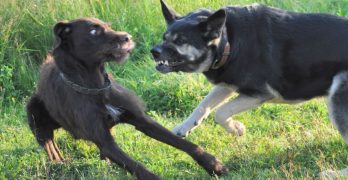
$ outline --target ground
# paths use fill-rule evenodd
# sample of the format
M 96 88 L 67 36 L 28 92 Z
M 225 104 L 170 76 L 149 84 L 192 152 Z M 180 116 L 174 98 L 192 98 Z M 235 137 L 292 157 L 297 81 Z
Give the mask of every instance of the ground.
M 0 90 L 0 179 L 56 179 L 60 178 L 75 179 L 129 179 L 133 177 L 117 166 L 109 166 L 103 161 L 99 161 L 99 152 L 93 144 L 85 141 L 76 141 L 63 130 L 56 131 L 56 139 L 67 161 L 62 164 L 49 162 L 46 153 L 38 145 L 28 127 L 24 107 L 28 98 L 35 89 L 39 65 L 52 46 L 52 35 L 51 30 L 55 22 L 85 16 L 93 16 L 112 23 L 112 28 L 130 32 L 137 43 L 137 48 L 127 63 L 123 65 L 109 64 L 108 69 L 121 84 L 133 90 L 142 97 L 148 108 L 147 113 L 170 130 L 186 118 L 203 97 L 208 93 L 212 86 L 201 75 L 177 73 L 162 75 L 154 69 L 155 64 L 151 58 L 149 51 L 152 45 L 159 42 L 165 29 L 165 24 L 160 11 L 158 0 L 147 0 L 135 3 L 131 0 L 117 1 L 78 0 L 74 1 L 67 0 L 57 1 L 52 0 L 42 1 L 3 0 L 0 10 Z M 245 136 L 237 137 L 229 134 L 213 121 L 214 113 L 186 139 L 202 146 L 206 150 L 215 155 L 230 169 L 230 173 L 220 179 L 285 179 L 297 179 L 314 178 L 321 170 L 346 168 L 348 161 L 347 146 L 329 120 L 325 98 L 319 98 L 302 104 L 286 105 L 266 104 L 260 107 L 240 114 L 233 118 L 246 124 L 247 130 Z M 165 179 L 208 179 L 209 177 L 188 155 L 149 138 L 127 125 L 120 125 L 111 129 L 116 140 L 123 149 L 149 169 Z M 209 1 L 167 0 L 181 15 L 201 7 L 216 9 L 226 4 L 248 4 L 257 2 L 299 12 L 322 12 L 344 16 L 348 13 L 348 1 L 322 0 L 305 1 L 277 0 L 235 0 Z

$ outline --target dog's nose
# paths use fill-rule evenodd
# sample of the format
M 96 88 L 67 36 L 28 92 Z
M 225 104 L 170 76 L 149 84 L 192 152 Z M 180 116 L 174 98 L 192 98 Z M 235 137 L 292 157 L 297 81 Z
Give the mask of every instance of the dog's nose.
M 157 45 L 156 47 L 155 45 L 155 47 L 151 49 L 151 52 L 153 56 L 155 59 L 159 58 L 162 52 L 162 51 L 161 47 Z
M 126 35 L 125 35 L 121 37 L 120 38 L 121 41 L 124 42 L 129 42 L 132 38 L 132 36 L 128 34 Z
M 123 43 L 126 42 L 128 42 L 132 40 L 132 36 L 126 32 L 121 32 L 118 31 L 114 32 L 114 35 L 116 35 L 117 40 Z

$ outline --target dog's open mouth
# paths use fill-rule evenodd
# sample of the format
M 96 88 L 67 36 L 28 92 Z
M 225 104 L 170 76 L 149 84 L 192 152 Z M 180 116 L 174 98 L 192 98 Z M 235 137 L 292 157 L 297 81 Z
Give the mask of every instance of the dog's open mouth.
M 186 63 L 183 61 L 177 61 L 171 62 L 167 60 L 159 60 L 161 61 L 156 61 L 156 68 L 159 72 L 163 73 L 167 73 L 175 71 L 177 71 L 178 68 L 177 67 Z
M 130 48 L 124 48 L 120 49 L 113 53 L 111 54 L 116 58 L 121 58 L 128 55 L 132 52 L 132 49 Z
M 121 62 L 125 61 L 132 52 L 133 48 L 134 50 L 135 44 L 135 43 L 131 42 L 133 43 L 128 43 L 127 45 L 123 46 L 120 48 L 115 50 L 112 54 L 112 55 L 117 62 Z
M 180 61 L 178 61 L 170 62 L 166 60 L 162 60 L 160 61 L 156 61 L 156 66 L 166 66 L 173 67 L 181 65 L 185 63 L 186 62 Z

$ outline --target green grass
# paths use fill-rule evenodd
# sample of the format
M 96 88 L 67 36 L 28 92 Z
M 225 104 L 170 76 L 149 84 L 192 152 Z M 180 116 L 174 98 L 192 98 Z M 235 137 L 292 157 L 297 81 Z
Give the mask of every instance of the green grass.
M 163 75 L 155 71 L 149 52 L 151 46 L 160 41 L 165 25 L 159 6 L 159 0 L 107 0 L 103 1 L 91 0 L 2 0 L 0 4 L 0 152 L 0 179 L 109 179 L 124 179 L 133 177 L 117 166 L 109 166 L 99 159 L 98 149 L 92 144 L 84 141 L 76 141 L 63 130 L 56 131 L 56 139 L 67 161 L 63 165 L 49 162 L 46 154 L 37 144 L 26 123 L 24 105 L 31 93 L 35 90 L 39 66 L 52 45 L 52 27 L 57 21 L 85 16 L 93 16 L 112 23 L 114 29 L 127 31 L 132 34 L 137 42 L 137 49 L 125 65 L 110 64 L 108 68 L 120 83 L 133 90 L 143 98 L 148 108 L 148 113 L 166 127 L 170 129 L 185 119 L 199 102 L 209 91 L 212 86 L 200 74 L 177 74 Z M 317 99 L 296 106 L 267 104 L 234 117 L 247 126 L 247 134 L 242 137 L 236 137 L 227 133 L 215 123 L 212 114 L 202 125 L 189 136 L 189 140 L 202 146 L 222 160 L 231 170 L 228 176 L 220 179 L 302 179 L 314 177 L 320 170 L 331 169 L 342 169 L 348 165 L 347 146 L 329 121 L 324 99 Z M 151 170 L 165 179 L 209 179 L 207 175 L 188 155 L 153 140 L 134 130 L 131 126 L 120 125 L 112 130 L 116 140 L 124 150 Z M 291 0 L 167 0 L 179 13 L 183 14 L 201 7 L 216 9 L 225 5 L 239 4 L 243 5 L 257 2 L 299 12 L 324 12 L 344 16 L 348 14 L 348 0 L 315 0 L 311 1 Z

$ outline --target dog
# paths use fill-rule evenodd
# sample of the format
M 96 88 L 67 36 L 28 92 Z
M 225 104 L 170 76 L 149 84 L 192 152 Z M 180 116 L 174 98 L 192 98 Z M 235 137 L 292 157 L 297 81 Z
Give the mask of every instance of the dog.
M 71 133 L 74 138 L 87 140 L 96 144 L 100 151 L 100 158 L 116 163 L 133 174 L 139 179 L 159 179 L 159 177 L 146 169 L 143 165 L 133 160 L 118 147 L 109 131 L 115 124 L 126 123 L 133 125 L 136 129 L 153 138 L 186 152 L 211 175 L 220 175 L 225 174 L 229 171 L 221 162 L 212 155 L 206 152 L 200 147 L 175 135 L 147 116 L 142 102 L 134 93 L 119 85 L 105 72 L 104 63 L 111 61 L 120 63 L 126 60 L 134 47 L 134 43 L 130 35 L 125 32 L 117 32 L 111 29 L 109 25 L 95 18 L 82 18 L 66 22 L 60 22 L 55 25 L 54 30 L 55 41 L 53 50 L 41 67 L 40 78 L 37 91 L 30 99 L 27 105 L 27 113 L 29 125 L 39 144 L 43 146 L 48 155 L 50 160 L 60 162 L 64 160 L 58 147 L 54 140 L 54 130 L 61 127 Z
M 216 109 L 215 121 L 229 132 L 241 135 L 245 132 L 245 126 L 240 122 L 233 120 L 232 116 L 244 111 L 257 107 L 266 102 L 281 103 L 297 103 L 321 96 L 328 96 L 329 112 L 331 121 L 339 131 L 346 142 L 348 141 L 348 23 L 346 18 L 325 14 L 309 14 L 290 12 L 264 5 L 256 4 L 248 6 L 229 6 L 215 11 L 207 9 L 200 9 L 183 16 L 178 14 L 163 1 L 161 1 L 162 12 L 167 24 L 167 29 L 163 36 L 163 43 L 154 46 L 151 51 L 156 63 L 156 69 L 162 73 L 176 72 L 201 73 L 215 86 L 186 120 L 174 128 L 173 132 L 180 136 L 185 137 L 205 119 L 212 111 Z M 237 92 L 239 96 L 226 102 L 233 92 Z M 337 173 L 348 176 L 348 168 Z

